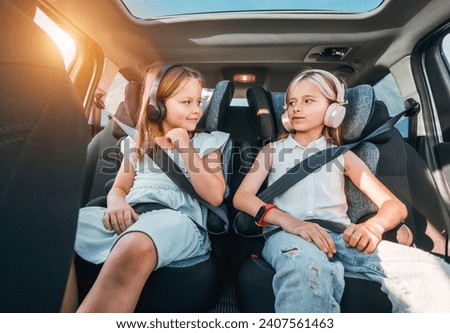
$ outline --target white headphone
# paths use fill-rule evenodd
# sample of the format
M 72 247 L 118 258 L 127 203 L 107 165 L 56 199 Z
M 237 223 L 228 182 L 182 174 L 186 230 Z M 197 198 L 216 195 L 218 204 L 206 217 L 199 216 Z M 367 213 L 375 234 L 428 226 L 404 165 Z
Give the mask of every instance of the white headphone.
M 342 83 L 332 74 L 326 71 L 322 70 L 315 69 L 305 71 L 300 74 L 292 81 L 287 90 L 285 96 L 285 111 L 281 117 L 282 123 L 286 130 L 289 132 L 293 131 L 294 129 L 291 124 L 287 113 L 287 97 L 289 92 L 292 87 L 304 78 L 309 74 L 314 73 L 318 73 L 328 79 L 332 81 L 337 91 L 337 95 L 336 102 L 331 103 L 328 107 L 325 114 L 324 119 L 324 125 L 328 127 L 335 128 L 340 126 L 344 118 L 346 113 L 346 109 L 344 105 L 348 103 L 344 99 L 345 88 Z

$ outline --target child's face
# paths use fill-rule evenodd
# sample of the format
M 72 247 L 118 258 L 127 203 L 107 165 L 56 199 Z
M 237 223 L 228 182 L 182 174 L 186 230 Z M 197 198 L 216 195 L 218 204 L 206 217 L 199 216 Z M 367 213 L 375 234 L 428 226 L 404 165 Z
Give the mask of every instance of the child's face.
M 315 85 L 307 80 L 302 80 L 293 86 L 290 90 L 287 103 L 289 119 L 294 129 L 299 132 L 307 132 L 313 130 L 322 130 L 324 126 L 324 117 L 327 109 L 330 104 L 328 100 Z
M 190 78 L 183 88 L 165 102 L 167 113 L 166 117 L 163 122 L 164 128 L 166 132 L 174 128 L 183 128 L 189 131 L 195 130 L 197 124 L 202 114 L 201 101 L 202 86 L 198 80 L 194 78 Z

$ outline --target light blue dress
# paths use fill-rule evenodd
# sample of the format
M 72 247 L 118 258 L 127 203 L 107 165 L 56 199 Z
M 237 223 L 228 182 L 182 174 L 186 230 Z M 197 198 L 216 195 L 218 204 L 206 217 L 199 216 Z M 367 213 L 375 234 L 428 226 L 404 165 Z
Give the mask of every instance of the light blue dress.
M 96 264 L 103 263 L 114 245 L 124 234 L 131 232 L 142 232 L 148 235 L 153 241 L 156 247 L 158 256 L 157 269 L 171 264 L 175 265 L 179 262 L 189 258 L 204 257 L 210 250 L 210 243 L 207 232 L 200 230 L 193 221 L 206 227 L 207 209 L 201 205 L 198 201 L 182 191 L 146 154 L 141 161 L 137 161 L 134 156 L 134 141 L 130 138 L 126 138 L 122 146 L 122 152 L 133 164 L 136 174 L 133 185 L 126 197 L 127 204 L 133 205 L 140 203 L 159 203 L 172 208 L 152 211 L 141 214 L 136 222 L 122 234 L 118 235 L 113 231 L 106 230 L 102 222 L 106 207 L 87 207 L 80 209 L 75 246 L 76 253 L 86 261 Z M 229 138 L 229 134 L 217 131 L 209 133 L 197 133 L 191 140 L 193 146 L 201 158 L 218 149 L 222 149 Z M 176 150 L 166 151 L 189 179 L 189 177 L 184 161 Z

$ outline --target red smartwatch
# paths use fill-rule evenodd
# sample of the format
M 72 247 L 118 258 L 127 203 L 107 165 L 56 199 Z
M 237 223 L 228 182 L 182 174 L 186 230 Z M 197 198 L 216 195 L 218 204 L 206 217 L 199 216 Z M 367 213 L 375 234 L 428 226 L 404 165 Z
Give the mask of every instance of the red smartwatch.
M 269 203 L 266 203 L 260 208 L 255 216 L 255 224 L 260 227 L 265 227 L 269 225 L 269 223 L 264 222 L 264 218 L 268 211 L 274 208 L 277 208 L 277 206 Z

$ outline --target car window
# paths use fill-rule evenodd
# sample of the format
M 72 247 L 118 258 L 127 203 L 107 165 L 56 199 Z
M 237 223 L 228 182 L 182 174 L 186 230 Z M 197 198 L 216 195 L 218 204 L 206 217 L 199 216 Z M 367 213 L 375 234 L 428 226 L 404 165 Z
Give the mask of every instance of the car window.
M 120 103 L 124 101 L 125 90 L 128 83 L 128 81 L 122 74 L 118 72 L 113 81 L 109 89 L 105 99 L 105 105 L 107 110 L 115 114 Z M 108 113 L 106 110 L 102 110 L 101 121 L 100 127 L 105 127 L 108 120 Z
M 170 1 L 150 0 L 145 1 L 127 0 L 121 0 L 131 13 L 138 18 L 147 19 L 158 17 L 182 15 L 188 15 L 204 13 L 243 12 L 273 11 L 284 12 L 300 12 L 304 11 L 325 12 L 350 12 L 354 13 L 371 11 L 379 6 L 384 0 L 367 0 L 363 1 L 355 0 L 338 1 L 320 0 L 311 1 L 307 0 L 280 1 L 276 0 L 256 1 L 251 0 L 231 1 L 197 1 L 174 0 Z
M 60 51 L 63 57 L 66 69 L 68 69 L 70 65 L 74 59 L 77 49 L 74 39 L 44 13 L 41 10 L 37 9 L 36 14 L 34 19 L 35 23 L 39 25 L 49 36 L 55 43 Z
M 450 34 L 447 34 L 444 38 L 442 44 L 442 53 L 447 65 L 447 67 L 449 70 L 450 72 Z
M 244 106 L 244 107 L 248 106 L 248 103 L 247 98 L 233 98 L 231 102 L 230 106 Z
M 398 86 L 392 74 L 390 73 L 377 82 L 374 86 L 375 96 L 376 100 L 379 100 L 384 102 L 388 108 L 389 114 L 391 117 L 396 115 L 404 110 L 404 101 Z M 403 137 L 406 138 L 408 137 L 408 118 L 404 117 L 398 122 L 395 126 L 400 132 Z

